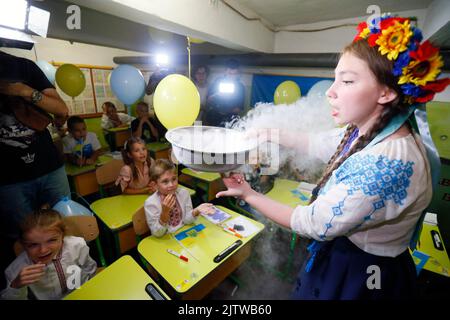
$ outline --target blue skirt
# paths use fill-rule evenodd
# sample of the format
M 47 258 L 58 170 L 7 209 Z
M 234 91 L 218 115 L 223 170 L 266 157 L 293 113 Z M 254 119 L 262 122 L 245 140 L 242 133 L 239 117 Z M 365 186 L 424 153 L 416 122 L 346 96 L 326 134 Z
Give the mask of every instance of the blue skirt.
M 361 250 L 346 237 L 340 237 L 331 241 L 325 242 L 316 256 L 311 270 L 306 272 L 305 263 L 298 277 L 296 287 L 292 295 L 292 299 L 322 300 L 389 299 L 411 299 L 416 297 L 417 288 L 416 283 L 416 269 L 412 258 L 407 250 L 395 258 L 373 255 Z

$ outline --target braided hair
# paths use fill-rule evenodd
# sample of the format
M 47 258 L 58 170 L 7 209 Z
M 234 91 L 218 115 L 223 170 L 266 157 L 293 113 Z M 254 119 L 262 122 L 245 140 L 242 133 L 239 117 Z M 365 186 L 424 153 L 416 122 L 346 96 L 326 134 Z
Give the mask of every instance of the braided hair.
M 343 162 L 353 154 L 358 152 L 365 148 L 388 124 L 394 116 L 407 111 L 407 105 L 403 103 L 403 96 L 396 79 L 392 74 L 393 62 L 378 53 L 378 49 L 370 46 L 366 41 L 356 41 L 345 47 L 343 53 L 350 53 L 367 62 L 368 66 L 375 76 L 380 84 L 386 85 L 397 93 L 397 97 L 391 102 L 384 104 L 384 110 L 374 124 L 366 133 L 359 137 L 350 149 L 345 154 L 341 154 L 349 140 L 350 137 L 357 128 L 354 124 L 349 124 L 343 137 L 336 151 L 328 162 L 323 174 L 312 193 L 312 196 L 309 203 L 313 203 L 317 198 L 320 190 L 324 187 L 332 175 L 333 171 L 337 169 Z

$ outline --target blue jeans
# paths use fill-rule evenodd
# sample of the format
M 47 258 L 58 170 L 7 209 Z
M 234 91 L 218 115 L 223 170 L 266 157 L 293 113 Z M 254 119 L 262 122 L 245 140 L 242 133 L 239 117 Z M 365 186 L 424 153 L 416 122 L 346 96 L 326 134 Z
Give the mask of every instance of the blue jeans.
M 64 196 L 70 196 L 70 190 L 68 181 L 64 166 L 61 167 L 47 174 L 32 180 L 9 185 L 0 186 L 0 238 L 16 239 L 19 235 L 19 224 L 26 215 L 39 208 L 43 205 L 47 203 L 52 207 Z

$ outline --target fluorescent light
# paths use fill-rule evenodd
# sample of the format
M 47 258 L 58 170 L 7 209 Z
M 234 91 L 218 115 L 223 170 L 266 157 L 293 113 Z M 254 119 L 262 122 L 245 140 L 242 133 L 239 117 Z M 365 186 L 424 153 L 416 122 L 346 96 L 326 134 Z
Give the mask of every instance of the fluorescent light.
M 8 0 L 0 0 L 0 25 L 12 28 L 21 30 L 25 29 L 25 25 L 26 19 L 28 2 L 24 0 L 16 0 L 12 1 Z
M 219 92 L 223 93 L 227 93 L 229 94 L 234 93 L 235 89 L 234 83 L 226 82 L 220 82 L 219 85 Z

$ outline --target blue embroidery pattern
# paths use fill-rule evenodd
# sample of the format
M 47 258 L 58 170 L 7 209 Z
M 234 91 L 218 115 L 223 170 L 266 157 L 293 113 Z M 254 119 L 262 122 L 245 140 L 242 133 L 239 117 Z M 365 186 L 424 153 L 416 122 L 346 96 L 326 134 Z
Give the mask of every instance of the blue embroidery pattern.
M 356 191 L 360 191 L 369 196 L 378 196 L 378 200 L 372 203 L 373 209 L 369 214 L 365 216 L 360 224 L 350 230 L 350 232 L 361 226 L 365 222 L 370 220 L 375 211 L 384 207 L 386 201 L 392 200 L 397 204 L 402 205 L 407 196 L 407 189 L 410 184 L 410 178 L 413 174 L 413 168 L 414 162 L 410 161 L 404 164 L 402 160 L 390 160 L 386 157 L 381 155 L 377 156 L 368 154 L 364 155 L 356 154 L 347 159 L 336 171 L 336 183 L 343 183 L 348 186 L 347 195 L 344 199 L 331 208 L 332 212 L 332 216 L 329 222 L 324 224 L 325 228 L 324 234 L 319 235 L 321 239 L 325 240 L 327 231 L 332 227 L 332 222 L 335 217 L 343 214 L 343 208 L 347 197 L 353 195 Z

